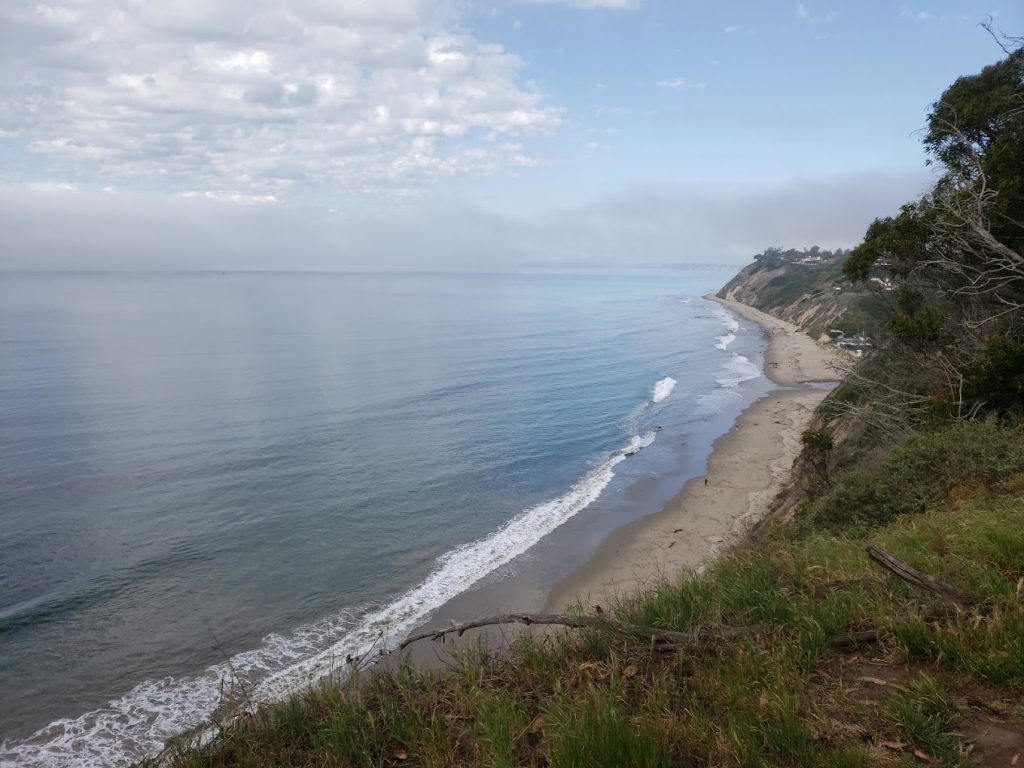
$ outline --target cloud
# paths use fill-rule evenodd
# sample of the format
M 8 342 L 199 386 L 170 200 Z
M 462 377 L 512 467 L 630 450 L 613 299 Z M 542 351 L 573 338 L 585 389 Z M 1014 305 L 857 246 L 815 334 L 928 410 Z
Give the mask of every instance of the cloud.
M 656 82 L 655 85 L 660 88 L 666 89 L 683 90 L 698 90 L 706 88 L 706 83 L 702 81 L 698 82 L 690 82 L 682 78 L 673 78 L 669 79 L 663 79 Z
M 31 192 L 74 192 L 78 189 L 75 184 L 68 182 L 31 182 L 25 185 L 26 189 Z
M 193 191 L 184 192 L 179 196 L 186 199 L 193 198 L 203 198 L 241 205 L 261 205 L 278 202 L 278 199 L 272 195 L 248 195 L 237 193 L 233 193 L 218 191 Z M 102 191 L 111 192 L 114 190 L 108 187 Z
M 838 17 L 838 11 L 834 10 L 827 11 L 823 14 L 818 14 L 812 13 L 804 3 L 798 3 L 795 8 L 795 14 L 797 18 L 808 23 L 831 23 Z
M 733 34 L 738 32 L 742 30 L 742 27 L 739 25 L 729 25 L 724 28 L 723 32 L 726 34 Z
M 69 178 L 82 185 L 122 184 L 233 195 L 284 196 L 296 186 L 356 194 L 410 191 L 443 177 L 501 173 L 534 162 L 522 152 L 510 155 L 499 148 L 510 138 L 523 139 L 556 132 L 562 115 L 537 88 L 521 80 L 522 61 L 503 47 L 481 41 L 459 26 L 454 0 L 273 0 L 118 4 L 83 0 L 67 7 L 6 3 L 0 11 L 8 73 L 0 84 L 0 134 L 40 160 L 46 176 Z
M 631 9 L 639 6 L 641 0 L 514 0 L 521 4 L 539 4 L 564 5 L 581 9 Z
M 638 186 L 582 204 L 530 216 L 499 215 L 460 202 L 419 200 L 341 216 L 325 210 L 286 204 L 242 205 L 216 198 L 91 192 L 26 192 L 22 186 L 0 187 L 0 269 L 347 269 L 370 268 L 500 270 L 743 262 L 767 245 L 853 246 L 874 217 L 892 214 L 927 186 L 927 172 L 901 174 L 877 173 L 830 179 L 799 179 L 773 186 Z
M 915 18 L 924 21 L 928 20 L 932 20 L 936 17 L 934 15 L 924 10 L 921 10 L 916 14 Z

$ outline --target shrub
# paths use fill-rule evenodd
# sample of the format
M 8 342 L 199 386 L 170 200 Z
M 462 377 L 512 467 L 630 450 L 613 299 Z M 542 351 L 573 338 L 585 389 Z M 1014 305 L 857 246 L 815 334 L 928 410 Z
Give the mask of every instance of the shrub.
M 798 513 L 794 532 L 798 534 L 813 528 L 837 529 L 873 527 L 887 523 L 902 515 L 921 512 L 944 499 L 955 489 L 986 489 L 1024 473 L 1024 430 L 1020 425 L 1009 426 L 990 420 L 960 423 L 929 433 L 913 437 L 898 446 L 884 459 L 847 472 L 835 479 L 829 492 L 804 506 Z

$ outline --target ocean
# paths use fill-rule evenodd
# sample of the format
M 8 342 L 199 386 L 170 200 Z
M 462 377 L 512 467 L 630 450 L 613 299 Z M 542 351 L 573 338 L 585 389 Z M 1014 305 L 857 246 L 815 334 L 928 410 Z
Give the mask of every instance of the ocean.
M 277 698 L 344 666 L 344 659 L 388 646 L 461 595 L 492 589 L 534 597 L 588 557 L 609 531 L 657 508 L 703 468 L 712 443 L 769 384 L 762 375 L 760 331 L 700 296 L 719 288 L 732 273 L 717 268 L 595 274 L 224 273 L 4 274 L 0 293 L 0 764 L 16 766 L 119 766 L 160 750 L 167 738 L 202 724 L 227 696 Z

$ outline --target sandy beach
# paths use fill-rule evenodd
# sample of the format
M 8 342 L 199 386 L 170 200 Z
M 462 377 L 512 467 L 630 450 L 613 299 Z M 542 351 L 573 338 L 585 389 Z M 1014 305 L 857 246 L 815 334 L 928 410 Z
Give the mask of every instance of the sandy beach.
M 781 387 L 755 402 L 742 414 L 731 430 L 716 441 L 704 476 L 692 479 L 661 511 L 615 531 L 593 558 L 552 589 L 546 608 L 559 611 L 578 600 L 588 607 L 640 589 L 647 588 L 686 569 L 699 569 L 726 547 L 740 539 L 769 512 L 771 502 L 785 485 L 800 447 L 800 435 L 827 391 L 805 385 L 839 379 L 841 358 L 833 349 L 819 344 L 793 325 L 736 302 L 707 296 L 762 327 L 769 341 L 764 357 L 766 374 Z

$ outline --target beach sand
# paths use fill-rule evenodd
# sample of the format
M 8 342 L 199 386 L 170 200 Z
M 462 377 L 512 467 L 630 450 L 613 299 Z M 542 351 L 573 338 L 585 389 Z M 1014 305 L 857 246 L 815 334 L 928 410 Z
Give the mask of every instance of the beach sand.
M 731 430 L 715 442 L 705 476 L 694 478 L 661 511 L 613 532 L 594 557 L 551 590 L 546 609 L 557 612 L 578 600 L 587 608 L 676 577 L 684 569 L 700 569 L 724 548 L 741 540 L 770 510 L 771 502 L 787 483 L 793 463 L 800 450 L 800 436 L 828 391 L 804 385 L 839 379 L 842 360 L 833 348 L 820 345 L 793 325 L 736 302 L 708 296 L 763 328 L 770 342 L 764 356 L 766 373 L 779 386 L 800 388 L 775 390 L 753 404 L 741 415 Z

